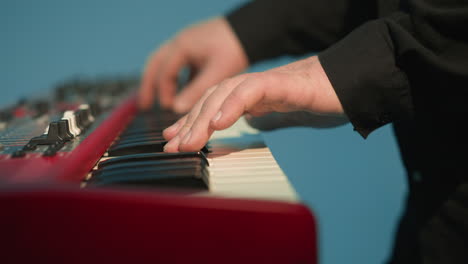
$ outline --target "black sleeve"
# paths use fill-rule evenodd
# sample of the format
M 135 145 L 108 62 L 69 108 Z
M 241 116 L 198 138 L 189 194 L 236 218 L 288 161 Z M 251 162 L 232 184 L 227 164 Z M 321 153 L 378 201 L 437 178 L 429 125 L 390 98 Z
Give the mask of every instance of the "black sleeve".
M 428 120 L 436 121 L 435 116 L 428 116 L 430 112 L 439 112 L 433 108 L 440 108 L 440 112 L 451 113 L 445 109 L 453 108 L 448 99 L 460 95 L 466 94 L 466 87 L 463 92 L 457 86 L 466 85 L 468 78 L 468 40 L 466 32 L 468 25 L 468 0 L 410 0 L 406 9 L 366 23 L 320 54 L 319 58 L 350 120 L 358 132 L 365 137 L 373 130 L 389 122 L 415 118 Z
M 346 37 L 319 54 L 319 59 L 341 103 L 346 114 L 356 130 L 365 138 L 375 129 L 395 120 L 404 119 L 411 119 L 414 114 L 414 106 L 407 74 L 398 66 L 395 51 L 395 44 L 391 34 L 390 27 L 399 25 L 392 19 L 379 19 L 365 23 Z M 406 15 L 401 14 L 399 19 L 406 20 Z
M 355 1 L 351 0 L 301 1 L 262 0 L 250 3 L 227 16 L 228 20 L 242 43 L 251 62 L 283 54 L 298 54 L 308 51 L 325 50 L 319 54 L 319 58 L 343 106 L 345 112 L 357 131 L 365 137 L 376 128 L 393 121 L 412 118 L 415 113 L 414 94 L 424 89 L 418 80 L 432 78 L 441 85 L 446 80 L 458 79 L 464 81 L 468 80 L 468 49 L 466 29 L 468 25 L 468 0 L 401 0 L 391 12 L 385 12 L 385 16 L 377 17 L 377 11 L 387 1 Z
M 258 0 L 249 2 L 230 13 L 226 17 L 242 44 L 251 63 L 285 54 L 298 55 L 313 51 L 323 50 L 343 37 L 359 25 L 370 19 L 376 18 L 377 8 L 374 0 Z

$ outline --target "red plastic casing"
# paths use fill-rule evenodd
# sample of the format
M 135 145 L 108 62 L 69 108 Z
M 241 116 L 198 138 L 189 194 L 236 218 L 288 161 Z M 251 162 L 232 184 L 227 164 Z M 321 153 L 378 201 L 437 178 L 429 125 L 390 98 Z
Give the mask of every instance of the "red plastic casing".
M 3 157 L 0 161 L 1 182 L 0 201 L 0 258 L 3 263 L 242 263 L 318 263 L 316 220 L 308 207 L 300 203 L 214 197 L 200 197 L 185 193 L 158 190 L 146 191 L 127 189 L 80 189 L 79 184 L 119 133 L 133 117 L 137 110 L 135 98 L 130 98 L 114 110 L 106 120 L 75 149 L 66 155 L 59 155 L 52 157 L 33 156 L 26 159 L 13 159 Z

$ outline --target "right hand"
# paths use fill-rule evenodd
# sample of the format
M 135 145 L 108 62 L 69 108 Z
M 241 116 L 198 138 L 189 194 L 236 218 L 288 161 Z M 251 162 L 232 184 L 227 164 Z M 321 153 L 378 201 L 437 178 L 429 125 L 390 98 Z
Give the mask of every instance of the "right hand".
M 343 120 L 347 119 L 342 105 L 317 56 L 308 58 L 262 72 L 237 75 L 209 88 L 188 114 L 163 131 L 163 136 L 168 142 L 164 148 L 164 152 L 195 151 L 201 149 L 216 130 L 222 130 L 231 126 L 245 114 L 260 116 L 273 112 L 287 112 L 306 111 L 320 115 L 335 116 Z
M 187 28 L 165 43 L 150 56 L 143 75 L 138 100 L 140 108 L 144 110 L 150 108 L 156 96 L 159 100 L 160 104 L 163 108 L 170 108 L 177 112 L 182 113 L 188 112 L 208 88 L 226 78 L 239 73 L 248 67 L 248 59 L 239 41 L 227 21 L 223 18 L 215 18 Z M 180 94 L 176 95 L 177 85 L 177 78 L 180 70 L 185 66 L 189 67 L 193 77 Z

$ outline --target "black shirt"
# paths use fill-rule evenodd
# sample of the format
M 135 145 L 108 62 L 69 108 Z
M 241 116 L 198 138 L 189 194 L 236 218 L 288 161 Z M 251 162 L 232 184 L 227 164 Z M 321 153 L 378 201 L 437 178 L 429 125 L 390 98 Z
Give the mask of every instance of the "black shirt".
M 298 55 L 316 51 L 324 69 L 336 92 L 346 114 L 357 132 L 365 138 L 374 130 L 388 123 L 393 123 L 408 176 L 410 192 L 406 211 L 401 221 L 391 262 L 400 263 L 468 263 L 468 208 L 468 131 L 467 127 L 468 115 L 468 0 L 268 0 L 259 0 L 248 3 L 229 14 L 227 18 L 241 42 L 251 63 L 285 54 Z

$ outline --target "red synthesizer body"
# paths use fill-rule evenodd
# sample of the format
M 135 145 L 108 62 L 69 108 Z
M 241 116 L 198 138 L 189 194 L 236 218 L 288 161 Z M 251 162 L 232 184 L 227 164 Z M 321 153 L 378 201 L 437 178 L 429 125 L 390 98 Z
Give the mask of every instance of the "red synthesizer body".
M 193 195 L 198 188 L 178 188 L 170 185 L 166 188 L 119 184 L 107 186 L 108 179 L 100 172 L 92 175 L 103 180 L 83 187 L 98 163 L 138 114 L 130 82 L 111 82 L 119 88 L 111 88 L 108 81 L 93 82 L 93 87 L 81 83 L 62 85 L 48 107 L 33 107 L 31 102 L 21 103 L 3 110 L 0 132 L 0 224 L 1 263 L 232 263 L 317 263 L 317 241 L 316 221 L 308 207 L 301 203 L 237 197 L 207 196 Z M 122 165 L 109 164 L 116 167 L 114 178 L 135 183 L 131 177 L 140 175 L 123 175 Z M 107 89 L 117 89 L 120 93 L 109 100 L 105 96 Z M 141 159 L 143 154 L 130 154 Z M 134 164 L 149 164 L 144 160 Z M 206 173 L 203 168 L 196 172 Z

